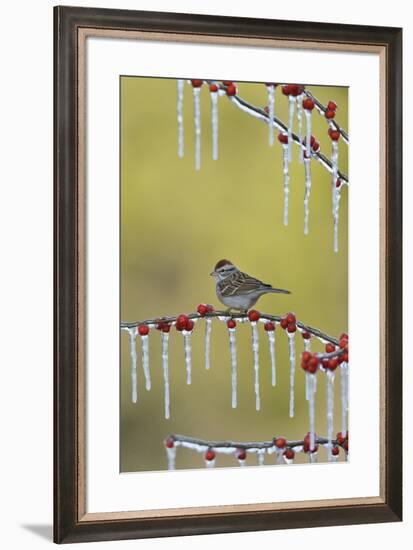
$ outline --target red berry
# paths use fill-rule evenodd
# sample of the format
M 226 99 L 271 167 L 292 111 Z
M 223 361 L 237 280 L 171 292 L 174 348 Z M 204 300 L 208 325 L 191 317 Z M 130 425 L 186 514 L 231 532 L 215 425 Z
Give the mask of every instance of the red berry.
M 189 319 L 186 315 L 182 314 L 178 316 L 176 322 L 176 330 L 180 331 L 185 330 Z
M 169 333 L 171 328 L 171 326 L 169 324 L 165 323 L 162 328 L 162 332 L 167 333 Z
M 291 91 L 291 85 L 283 85 L 282 88 L 282 93 L 285 95 L 290 95 Z
M 231 84 L 227 87 L 226 92 L 228 96 L 235 96 L 237 92 L 237 90 L 235 86 Z
M 214 307 L 210 304 L 207 304 L 206 307 L 207 307 L 207 311 L 208 313 L 212 313 L 214 311 Z
M 225 86 L 229 86 L 233 84 L 233 82 L 231 81 L 223 81 L 223 83 Z
M 315 153 L 316 152 L 320 149 L 320 146 L 318 142 L 315 142 L 313 146 L 312 145 L 312 149 Z
M 328 119 L 333 119 L 335 116 L 335 111 L 331 110 L 327 110 L 325 113 L 325 117 Z
M 339 455 L 339 448 L 338 446 L 334 446 L 331 451 L 333 456 L 335 456 Z
M 173 448 L 174 446 L 174 439 L 171 437 L 167 438 L 167 439 L 165 443 L 165 446 L 168 448 Z
M 295 453 L 293 449 L 289 448 L 288 449 L 287 448 L 283 454 L 287 459 L 294 459 L 295 455 Z
M 334 111 L 337 109 L 337 104 L 333 101 L 329 101 L 327 105 L 327 110 Z
M 218 90 L 218 86 L 215 84 L 211 84 L 209 87 L 210 92 L 217 92 Z
M 303 332 L 302 333 L 302 338 L 306 340 L 312 339 L 311 338 L 311 334 L 309 332 L 305 331 Z
M 208 312 L 208 308 L 206 304 L 199 304 L 197 308 L 197 312 L 202 316 L 203 316 Z
M 304 87 L 296 84 L 292 84 L 291 86 L 290 84 L 289 94 L 296 97 L 302 93 L 304 89 Z
M 337 358 L 332 358 L 328 360 L 327 368 L 330 370 L 334 371 L 337 367 L 339 362 Z
M 271 332 L 275 330 L 276 326 L 274 325 L 276 324 L 271 321 L 269 321 L 264 324 L 264 328 L 267 332 Z
M 342 358 L 344 362 L 348 363 L 349 359 L 349 356 L 348 351 L 345 351 L 342 357 Z
M 237 456 L 238 460 L 246 460 L 247 454 L 245 450 L 243 449 L 239 449 L 237 452 Z
M 205 454 L 205 458 L 207 461 L 211 461 L 215 459 L 216 455 L 214 451 L 212 449 L 208 449 Z
M 286 443 L 286 439 L 283 437 L 279 437 L 274 440 L 275 447 L 280 448 L 280 449 L 285 447 Z
M 165 322 L 160 322 L 156 324 L 156 329 L 160 331 L 163 329 L 164 323 Z
M 296 318 L 295 314 L 290 312 L 290 313 L 287 314 L 286 318 L 288 323 L 291 324 L 295 323 L 296 322 Z
M 190 81 L 192 82 L 191 83 L 194 88 L 200 88 L 202 86 L 203 82 L 203 81 L 198 79 L 194 79 Z
M 193 321 L 189 319 L 186 324 L 185 326 L 185 330 L 189 332 L 191 332 L 192 331 L 194 327 L 194 323 Z
M 280 143 L 287 144 L 288 144 L 288 135 L 280 132 L 278 135 L 278 139 Z
M 314 109 L 315 105 L 314 101 L 310 98 L 306 97 L 303 101 L 303 107 L 304 109 L 312 111 Z
M 328 133 L 332 141 L 338 141 L 340 137 L 340 132 L 336 130 L 334 130 L 330 128 L 328 131 Z
M 339 342 L 339 347 L 342 349 L 346 349 L 348 345 L 348 340 L 345 338 L 341 338 Z
M 310 146 L 313 147 L 316 142 L 316 138 L 312 135 L 311 134 L 310 141 Z
M 327 353 L 331 353 L 335 351 L 335 346 L 331 343 L 327 343 L 325 347 L 325 349 Z
M 345 441 L 345 437 L 343 436 L 342 432 L 338 432 L 336 435 L 336 439 L 338 443 L 342 445 L 344 442 Z
M 301 364 L 302 369 L 305 371 L 307 371 L 309 368 L 308 362 L 306 362 L 302 361 Z
M 280 324 L 281 328 L 286 329 L 288 326 L 288 322 L 286 318 L 282 318 L 284 319 L 281 319 Z
M 337 178 L 336 183 L 336 188 L 338 188 L 341 186 L 341 182 L 342 183 L 340 178 Z
M 296 332 L 297 328 L 295 323 L 289 323 L 287 327 L 287 329 L 288 333 L 292 333 Z
M 349 338 L 348 334 L 347 333 L 343 333 L 340 335 L 340 339 L 344 338 L 348 340 Z
M 312 357 L 312 354 L 310 352 L 306 351 L 304 351 L 302 355 L 302 360 L 304 363 L 308 363 Z
M 232 319 L 231 319 L 227 321 L 227 327 L 230 329 L 234 329 L 236 326 L 236 321 Z
M 250 310 L 248 313 L 248 317 L 251 322 L 257 322 L 260 318 L 260 313 L 256 310 Z
M 144 336 L 148 335 L 149 331 L 149 327 L 145 325 L 141 325 L 138 327 L 138 331 L 139 335 Z
M 304 443 L 303 448 L 304 452 L 316 452 L 318 449 L 318 444 L 315 443 L 314 447 L 311 450 L 310 447 L 310 433 L 307 433 L 307 434 L 304 439 Z M 316 434 L 314 434 L 314 441 L 316 438 Z

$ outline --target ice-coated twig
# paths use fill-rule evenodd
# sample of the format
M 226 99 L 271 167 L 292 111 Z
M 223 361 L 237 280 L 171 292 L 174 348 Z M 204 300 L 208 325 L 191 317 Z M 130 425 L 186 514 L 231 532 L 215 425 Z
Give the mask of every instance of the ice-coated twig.
M 269 145 L 273 147 L 274 141 L 274 124 L 275 102 L 275 84 L 267 84 L 268 102 L 268 116 L 269 138 Z
M 162 349 L 162 364 L 164 383 L 164 410 L 165 418 L 168 419 L 170 418 L 170 399 L 169 378 L 168 355 L 169 333 L 163 332 L 161 333 Z
M 237 362 L 236 339 L 236 328 L 228 328 L 229 334 L 230 347 L 231 359 L 231 375 L 232 397 L 232 408 L 237 408 Z
M 212 156 L 213 160 L 218 160 L 218 91 L 210 91 L 211 105 L 211 119 L 212 141 Z
M 275 331 L 271 330 L 273 331 L 267 331 L 268 338 L 269 344 L 269 349 L 271 361 L 271 383 L 274 388 L 276 385 L 276 361 L 275 338 Z
M 260 397 L 259 374 L 259 341 L 258 328 L 257 323 L 252 321 L 251 323 L 252 333 L 252 348 L 253 354 L 254 376 L 254 383 L 256 402 L 256 411 L 260 410 Z
M 296 99 L 297 103 L 297 111 L 298 133 L 298 137 L 300 141 L 301 143 L 303 139 L 302 132 L 302 119 L 303 105 L 302 107 L 303 101 L 303 94 L 299 94 Z M 303 162 L 304 158 L 304 151 L 303 147 L 300 147 L 299 152 L 299 159 L 301 163 Z
M 304 158 L 305 180 L 304 206 L 304 234 L 307 235 L 309 231 L 309 202 L 311 190 L 311 158 Z
M 201 121 L 200 100 L 200 96 L 201 88 L 193 87 L 194 111 L 195 140 L 195 169 L 200 171 L 201 163 Z
M 289 355 L 290 369 L 290 391 L 289 410 L 289 414 L 290 418 L 294 418 L 294 395 L 295 389 L 294 385 L 295 379 L 295 332 L 287 332 L 288 338 Z
M 149 366 L 149 335 L 141 335 L 142 355 L 142 363 L 145 379 L 145 386 L 148 391 L 151 389 L 151 380 Z
M 192 331 L 183 330 L 182 333 L 184 340 L 184 352 L 185 356 L 186 376 L 186 381 L 187 385 L 191 385 L 191 372 L 192 368 L 191 361 L 191 339 Z
M 127 330 L 129 338 L 130 355 L 131 361 L 131 375 L 132 397 L 132 402 L 137 404 L 137 361 L 136 338 L 136 327 L 128 328 Z
M 181 159 L 184 155 L 184 123 L 183 112 L 184 90 L 184 86 L 185 82 L 181 79 L 177 79 L 177 112 L 178 134 L 178 155 Z
M 289 196 L 289 171 L 288 144 L 283 144 L 283 170 L 284 192 L 284 207 L 283 222 L 286 227 L 288 224 Z
M 308 89 L 304 89 L 304 93 L 308 98 L 312 99 L 316 107 L 318 112 L 324 117 L 327 110 L 328 110 L 326 106 L 321 103 Z M 349 137 L 347 133 L 339 126 L 335 120 L 330 119 L 328 122 L 335 130 L 339 131 L 345 143 L 348 144 L 349 142 Z
M 328 449 L 328 460 L 331 461 L 332 455 L 331 451 L 332 447 L 334 420 L 334 386 L 335 372 L 328 369 L 326 373 L 327 389 L 327 427 Z
M 208 371 L 210 368 L 210 344 L 212 325 L 212 318 L 210 317 L 206 317 L 205 320 L 205 366 Z

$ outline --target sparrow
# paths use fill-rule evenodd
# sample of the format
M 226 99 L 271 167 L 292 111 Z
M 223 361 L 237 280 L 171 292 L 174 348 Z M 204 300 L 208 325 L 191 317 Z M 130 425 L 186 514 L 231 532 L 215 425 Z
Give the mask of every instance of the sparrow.
M 209 274 L 216 279 L 216 293 L 219 300 L 227 307 L 229 312 L 233 309 L 239 310 L 245 312 L 253 306 L 263 294 L 274 293 L 290 294 L 289 290 L 277 289 L 241 271 L 233 264 L 229 260 L 221 259 L 215 266 L 214 271 Z

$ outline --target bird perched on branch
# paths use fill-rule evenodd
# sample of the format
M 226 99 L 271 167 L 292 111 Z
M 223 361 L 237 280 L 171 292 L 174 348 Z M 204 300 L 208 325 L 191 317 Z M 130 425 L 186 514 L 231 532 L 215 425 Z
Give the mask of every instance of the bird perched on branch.
M 216 264 L 214 270 L 210 275 L 216 279 L 216 293 L 218 298 L 223 304 L 229 308 L 228 311 L 234 309 L 242 311 L 246 311 L 254 305 L 263 294 L 272 293 L 290 294 L 290 291 L 281 289 L 274 288 L 270 285 L 263 282 L 241 271 L 230 261 L 223 259 Z

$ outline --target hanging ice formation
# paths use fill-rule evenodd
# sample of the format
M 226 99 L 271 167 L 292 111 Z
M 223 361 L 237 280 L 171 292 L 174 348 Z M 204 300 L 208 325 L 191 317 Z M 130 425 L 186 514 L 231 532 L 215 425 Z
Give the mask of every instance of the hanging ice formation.
M 341 427 L 341 431 L 344 436 L 347 430 L 347 424 L 348 402 L 348 367 L 347 363 L 342 362 L 340 368 L 340 386 L 341 408 L 341 418 L 342 422 Z
M 274 143 L 274 126 L 275 104 L 275 84 L 271 83 L 266 84 L 268 99 L 268 116 L 269 138 L 269 144 L 271 147 Z
M 338 179 L 338 143 L 340 136 L 340 132 L 332 127 L 330 127 L 328 131 L 332 144 L 332 154 L 331 158 L 332 166 L 332 209 L 334 229 L 334 251 L 338 253 L 338 230 L 339 208 L 339 204 L 341 188 L 341 183 Z
M 165 419 L 170 419 L 170 400 L 169 379 L 168 356 L 169 332 L 165 332 L 161 331 L 162 353 L 162 364 L 164 383 L 164 411 Z
M 252 335 L 252 350 L 253 354 L 254 376 L 254 383 L 256 402 L 256 411 L 260 410 L 260 397 L 259 374 L 259 344 L 258 327 L 256 321 L 251 321 Z
M 237 408 L 237 362 L 236 339 L 236 321 L 231 319 L 227 321 L 227 325 L 229 334 L 230 349 L 231 359 L 231 376 L 232 398 L 231 400 L 232 404 L 232 408 Z
M 309 425 L 310 447 L 310 454 L 314 454 L 311 452 L 315 446 L 315 392 L 316 392 L 315 388 L 315 384 L 316 374 L 309 373 L 308 388 L 309 415 Z
M 288 136 L 283 133 L 278 133 L 278 141 L 282 144 L 283 150 L 283 168 L 284 190 L 284 208 L 283 221 L 284 225 L 288 225 L 288 218 L 289 196 L 289 170 L 288 147 Z
M 205 366 L 208 371 L 210 368 L 210 342 L 212 326 L 212 319 L 207 317 L 206 319 L 205 317 Z
M 137 362 L 136 339 L 136 327 L 131 327 L 126 329 L 128 333 L 129 339 L 130 354 L 131 364 L 131 375 L 132 397 L 132 402 L 137 404 Z
M 334 424 L 334 386 L 335 372 L 329 369 L 326 371 L 327 389 L 327 428 L 328 450 L 328 460 L 331 460 L 332 456 L 332 444 Z
M 303 139 L 302 136 L 302 121 L 303 99 L 303 94 L 301 93 L 297 96 L 296 100 L 297 104 L 297 113 L 298 133 L 299 143 L 301 144 Z M 301 163 L 303 162 L 304 158 L 304 153 L 303 148 L 300 144 L 299 153 L 299 159 Z
M 304 234 L 307 235 L 309 231 L 309 202 L 311 190 L 311 156 L 308 156 L 307 151 L 304 158 L 305 180 L 304 208 Z
M 141 337 L 142 353 L 142 364 L 144 373 L 145 381 L 145 386 L 148 391 L 151 389 L 151 380 L 149 366 L 149 335 L 148 337 L 149 330 L 147 326 L 142 326 L 137 329 Z M 142 330 L 143 329 L 147 329 L 147 332 Z
M 294 394 L 295 390 L 294 386 L 295 378 L 295 332 L 287 332 L 288 338 L 289 355 L 290 369 L 290 397 L 289 414 L 290 418 L 294 417 Z
M 276 385 L 276 364 L 275 341 L 275 324 L 271 321 L 267 321 L 264 326 L 268 336 L 269 347 L 269 351 L 271 360 L 271 383 L 274 388 Z
M 218 160 L 218 100 L 219 92 L 218 94 L 219 87 L 215 84 L 210 84 L 209 88 L 210 92 L 211 104 L 211 119 L 212 141 L 212 156 L 213 160 Z
M 181 159 L 184 155 L 184 125 L 183 112 L 184 90 L 184 80 L 178 78 L 177 83 L 177 112 L 178 134 L 178 155 Z
M 201 80 L 191 80 L 192 85 L 193 89 L 194 115 L 195 139 L 195 169 L 200 171 L 201 163 L 201 121 L 200 98 L 200 94 L 203 81 Z

